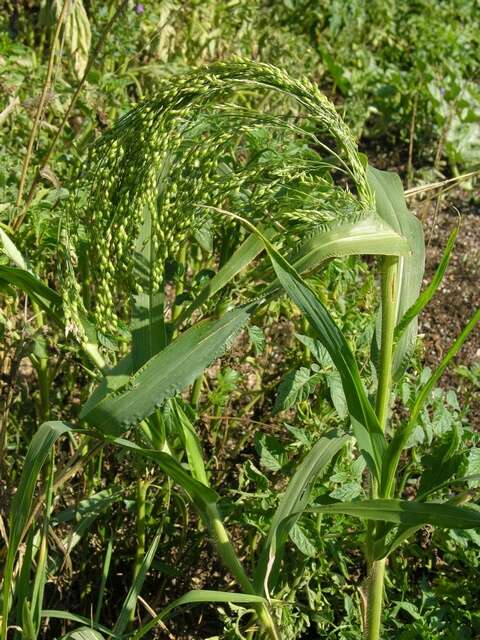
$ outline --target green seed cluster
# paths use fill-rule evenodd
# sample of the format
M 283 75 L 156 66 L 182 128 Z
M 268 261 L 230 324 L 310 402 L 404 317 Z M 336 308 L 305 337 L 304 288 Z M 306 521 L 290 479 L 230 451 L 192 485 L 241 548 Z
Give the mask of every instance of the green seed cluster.
M 151 246 L 154 257 L 150 284 L 154 290 L 163 286 L 165 262 L 174 257 L 187 237 L 204 222 L 208 214 L 205 205 L 232 209 L 256 222 L 270 222 L 303 230 L 331 223 L 343 211 L 361 213 L 373 208 L 373 195 L 366 181 L 365 168 L 349 130 L 327 98 L 308 80 L 297 80 L 274 66 L 242 60 L 218 63 L 162 82 L 156 97 L 130 112 L 100 140 L 92 152 L 89 169 L 90 197 L 87 205 L 81 211 L 90 249 L 90 267 L 95 293 L 95 318 L 99 331 L 114 335 L 118 328 L 118 305 L 139 287 L 132 276 L 135 241 L 147 213 L 151 223 Z M 285 140 L 305 135 L 307 131 L 291 119 L 270 117 L 227 104 L 240 91 L 276 91 L 284 95 L 287 103 L 293 98 L 308 118 L 310 143 L 315 144 L 316 132 L 326 132 L 336 143 L 335 160 L 354 186 L 356 197 L 346 190 L 336 186 L 306 142 L 293 153 Z M 261 131 L 269 126 L 266 144 L 262 148 Z

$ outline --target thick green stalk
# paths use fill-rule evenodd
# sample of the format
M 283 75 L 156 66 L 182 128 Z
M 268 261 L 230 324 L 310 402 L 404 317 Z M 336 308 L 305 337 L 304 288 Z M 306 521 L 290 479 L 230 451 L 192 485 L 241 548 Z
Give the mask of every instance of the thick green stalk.
M 396 321 L 397 273 L 398 258 L 395 256 L 388 256 L 384 258 L 382 277 L 382 325 L 381 344 L 379 368 L 379 379 L 376 403 L 376 408 L 377 416 L 381 427 L 384 431 L 387 424 L 389 409 L 392 380 L 393 352 L 394 333 Z
M 379 379 L 376 402 L 376 412 L 381 428 L 385 430 L 388 419 L 392 381 L 393 352 L 394 344 L 394 333 L 396 321 L 397 275 L 398 257 L 384 257 L 382 272 L 382 318 L 381 343 L 379 369 Z M 379 640 L 380 634 L 383 603 L 385 568 L 386 559 L 374 560 L 369 559 L 370 563 L 367 590 L 366 623 L 365 636 L 366 640 Z M 368 529 L 368 548 L 371 548 L 376 528 L 370 522 Z M 372 482 L 372 497 L 378 497 L 379 488 Z
M 208 523 L 210 530 L 215 542 L 217 550 L 224 564 L 235 578 L 245 593 L 250 594 L 256 594 L 253 586 L 243 568 L 234 549 L 224 526 L 216 505 L 212 505 L 208 509 L 207 513 Z M 267 605 L 259 604 L 255 604 L 254 607 L 263 632 L 260 637 L 272 640 L 281 640 L 270 611 Z
M 384 587 L 385 567 L 386 559 L 372 561 L 370 568 L 368 580 L 367 601 L 366 630 L 365 634 L 366 640 L 379 640 L 380 636 L 382 611 L 383 607 L 383 595 Z

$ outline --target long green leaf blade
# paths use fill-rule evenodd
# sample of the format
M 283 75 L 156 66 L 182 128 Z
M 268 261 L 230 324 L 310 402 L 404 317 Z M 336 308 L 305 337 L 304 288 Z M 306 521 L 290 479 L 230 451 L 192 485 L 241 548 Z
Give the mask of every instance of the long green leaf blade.
M 163 527 L 159 528 L 147 552 L 144 557 L 140 568 L 132 584 L 126 597 L 113 631 L 115 635 L 122 636 L 131 618 L 131 614 L 134 612 L 138 598 L 142 588 L 149 569 L 153 561 L 161 538 Z
M 110 393 L 95 406 L 81 412 L 80 417 L 85 419 L 89 424 L 105 434 L 120 435 L 130 427 L 151 415 L 155 409 L 160 407 L 165 399 L 172 397 L 190 385 L 204 370 L 212 362 L 224 353 L 229 343 L 247 322 L 254 307 L 250 306 L 236 309 L 226 314 L 218 320 L 204 321 L 188 329 L 162 351 L 147 362 L 143 368 L 129 378 L 128 383 L 115 392 Z
M 279 562 L 281 551 L 287 539 L 289 530 L 293 527 L 296 521 L 307 506 L 313 484 L 338 452 L 348 441 L 349 437 L 322 437 L 312 448 L 296 470 L 279 502 L 278 506 L 272 519 L 267 537 L 263 544 L 255 574 L 254 583 L 257 593 L 263 592 L 267 579 L 271 589 L 274 585 L 275 569 Z M 290 516 L 295 513 L 298 518 L 288 519 L 288 524 L 279 530 L 280 525 Z
M 13 285 L 28 295 L 43 309 L 52 314 L 57 321 L 60 321 L 61 298 L 55 291 L 47 286 L 31 272 L 19 268 L 0 265 L 0 280 L 7 284 Z
M 141 287 L 141 292 L 135 295 L 131 322 L 132 342 L 132 358 L 135 372 L 151 358 L 162 350 L 166 344 L 166 339 L 164 319 L 164 293 L 154 287 L 154 281 L 153 274 L 156 257 L 152 242 L 152 235 L 151 220 L 148 208 L 145 208 L 143 224 L 137 239 L 134 260 L 134 274 L 136 285 Z
M 28 521 L 32 504 L 35 487 L 40 471 L 57 439 L 72 428 L 61 421 L 43 423 L 33 437 L 24 462 L 23 469 L 17 491 L 14 496 L 11 508 L 9 544 L 4 573 L 3 598 L 2 637 L 7 638 L 8 613 L 9 613 L 14 564 L 19 545 L 21 541 L 23 531 Z
M 386 496 L 391 495 L 394 484 L 396 471 L 401 454 L 407 444 L 411 434 L 416 426 L 418 418 L 428 398 L 451 361 L 458 353 L 480 320 L 480 309 L 478 309 L 449 349 L 436 369 L 421 389 L 414 403 L 409 420 L 404 427 L 398 430 L 390 443 L 385 456 L 384 476 L 382 480 L 382 494 Z
M 306 241 L 292 260 L 292 264 L 297 272 L 304 274 L 312 272 L 324 261 L 329 258 L 353 255 L 384 255 L 407 256 L 410 251 L 408 241 L 389 226 L 378 216 L 372 215 L 353 223 L 344 224 L 324 232 L 316 234 Z
M 219 291 L 254 260 L 264 249 L 263 243 L 255 234 L 251 234 L 234 253 L 228 261 L 203 288 L 195 300 L 185 309 L 181 313 L 177 319 L 175 325 L 179 326 L 187 319 L 191 316 L 193 312 L 203 304 L 207 302 L 209 298 Z M 265 234 L 269 237 L 274 234 L 272 230 L 265 230 Z
M 434 296 L 443 279 L 446 270 L 450 260 L 459 229 L 457 226 L 450 235 L 441 260 L 432 280 L 428 286 L 421 294 L 413 305 L 406 311 L 395 329 L 395 336 L 397 340 L 400 339 L 404 332 L 412 321 L 420 314 Z
M 117 445 L 132 451 L 138 456 L 154 461 L 159 467 L 189 494 L 192 500 L 202 513 L 209 505 L 213 505 L 218 502 L 219 498 L 218 494 L 212 489 L 194 478 L 170 455 L 166 453 L 152 449 L 144 449 L 133 443 L 122 438 L 115 438 L 112 442 Z
M 57 610 L 52 610 L 44 609 L 41 613 L 41 618 L 51 618 L 76 622 L 83 625 L 80 629 L 96 630 L 100 631 L 105 635 L 115 638 L 113 632 L 106 627 L 99 624 L 93 623 L 87 618 L 67 611 Z
M 30 271 L 30 268 L 27 261 L 13 242 L 4 230 L 0 226 L 0 243 L 4 251 L 7 256 L 18 268 L 23 270 Z
M 362 453 L 375 477 L 380 480 L 384 452 L 386 451 L 386 441 L 362 382 L 357 364 L 345 338 L 336 325 L 330 314 L 311 288 L 298 274 L 295 270 L 278 252 L 268 240 L 251 224 L 247 225 L 261 238 L 266 248 L 277 276 L 287 294 L 300 308 L 315 331 L 319 340 L 327 350 L 340 375 L 355 435 Z
M 395 499 L 375 499 L 355 502 L 336 503 L 331 505 L 314 506 L 311 511 L 325 513 L 344 514 L 367 520 L 387 522 L 414 527 L 428 524 L 442 528 L 467 529 L 480 527 L 480 512 L 471 508 L 454 506 L 443 503 L 433 503 L 410 501 Z
M 167 617 L 171 611 L 180 606 L 205 603 L 218 603 L 253 604 L 259 604 L 266 603 L 266 599 L 260 596 L 251 594 L 231 593 L 208 590 L 193 590 L 177 599 L 165 608 L 152 620 L 134 634 L 132 640 L 139 640 L 152 630 L 160 621 Z

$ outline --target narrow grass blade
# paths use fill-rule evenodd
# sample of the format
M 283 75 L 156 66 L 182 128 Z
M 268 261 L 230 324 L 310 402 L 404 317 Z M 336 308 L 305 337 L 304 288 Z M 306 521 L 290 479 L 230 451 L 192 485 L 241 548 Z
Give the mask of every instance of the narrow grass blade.
M 186 331 L 161 352 L 149 360 L 140 371 L 130 377 L 127 384 L 119 390 L 109 394 L 93 407 L 89 406 L 81 412 L 80 417 L 104 434 L 119 435 L 145 418 L 149 417 L 168 398 L 172 397 L 186 388 L 199 376 L 210 363 L 223 354 L 232 340 L 248 321 L 254 307 L 245 306 L 227 313 L 220 319 L 200 322 Z
M 23 256 L 14 243 L 0 226 L 0 244 L 4 252 L 11 261 L 20 269 L 28 271 L 31 271 L 27 261 Z
M 109 537 L 102 567 L 102 576 L 98 594 L 97 603 L 94 620 L 97 625 L 99 622 L 104 600 L 105 589 L 109 573 L 110 572 L 111 560 L 113 552 L 113 534 Z
M 25 459 L 21 476 L 17 491 L 13 498 L 10 514 L 10 530 L 8 551 L 4 569 L 2 633 L 1 637 L 7 638 L 8 615 L 10 608 L 11 592 L 14 563 L 24 528 L 28 521 L 30 514 L 35 486 L 41 469 L 47 458 L 53 446 L 59 437 L 71 429 L 68 425 L 62 422 L 46 422 L 39 427 L 32 440 Z
M 57 610 L 50 610 L 46 609 L 41 612 L 42 618 L 51 618 L 75 622 L 83 625 L 80 629 L 86 629 L 90 631 L 94 631 L 101 632 L 103 635 L 99 635 L 99 638 L 103 638 L 104 635 L 115 639 L 116 637 L 114 633 L 106 627 L 99 624 L 93 623 L 87 618 L 67 611 Z M 98 639 L 94 636 L 95 640 Z M 66 637 L 64 636 L 62 640 Z
M 231 593 L 207 590 L 193 590 L 177 599 L 165 608 L 152 620 L 140 629 L 133 635 L 132 640 L 139 640 L 152 630 L 159 622 L 167 617 L 175 608 L 187 605 L 207 603 L 229 603 L 249 605 L 250 604 L 265 604 L 266 600 L 263 597 L 251 594 Z
M 35 303 L 41 308 L 50 314 L 55 321 L 61 324 L 61 298 L 55 291 L 47 286 L 38 278 L 33 274 L 26 270 L 15 267 L 8 267 L 0 264 L 0 282 L 7 284 L 12 285 L 30 296 Z
M 319 340 L 327 350 L 340 375 L 355 435 L 361 450 L 374 476 L 379 479 L 381 474 L 383 455 L 386 449 L 386 441 L 373 408 L 367 396 L 356 361 L 343 334 L 338 328 L 330 314 L 311 288 L 298 274 L 295 270 L 278 252 L 269 241 L 254 226 L 241 219 L 262 239 L 278 278 L 286 293 L 302 311 L 316 333 Z
M 122 636 L 129 623 L 136 606 L 137 600 L 143 586 L 146 576 L 155 556 L 161 537 L 163 527 L 159 528 L 147 552 L 144 557 L 140 568 L 130 589 L 124 602 L 118 618 L 113 630 L 113 633 L 118 636 Z
M 373 549 L 373 553 L 374 559 L 380 559 L 388 556 L 400 546 L 404 542 L 418 531 L 421 527 L 421 525 L 409 527 L 407 526 L 399 526 L 393 536 L 391 531 L 374 542 Z M 480 480 L 480 474 L 474 474 L 472 475 L 447 481 L 433 488 L 421 496 L 417 497 L 418 502 L 422 502 L 431 494 L 447 486 L 451 486 L 457 484 L 462 484 L 471 480 Z M 455 499 L 449 500 L 447 504 L 452 503 Z
M 36 640 L 37 636 L 34 623 L 31 609 L 28 600 L 24 600 L 22 607 L 22 640 Z
M 4 286 L 12 285 L 29 296 L 34 303 L 42 310 L 45 311 L 49 318 L 60 327 L 65 328 L 65 322 L 61 296 L 45 284 L 31 272 L 15 267 L 9 267 L 0 265 L 0 287 Z M 96 339 L 95 329 L 84 313 L 80 313 L 80 320 L 84 330 L 87 341 L 81 345 L 84 352 L 99 369 L 103 369 L 104 365 L 104 361 L 98 350 L 98 346 Z
M 177 426 L 177 430 L 183 442 L 187 455 L 192 475 L 194 478 L 206 486 L 209 486 L 204 463 L 204 459 L 200 440 L 192 424 L 178 402 L 172 399 L 172 413 Z
M 404 526 L 400 526 L 393 537 L 391 531 L 386 536 L 374 541 L 372 554 L 374 560 L 379 560 L 387 557 L 403 543 L 414 535 L 418 531 L 422 528 L 423 525 L 410 526 L 412 527 Z
M 421 294 L 413 305 L 406 311 L 395 329 L 395 337 L 397 340 L 401 338 L 404 332 L 415 317 L 419 315 L 427 305 L 435 294 L 442 281 L 451 257 L 456 239 L 460 228 L 456 227 L 450 235 L 441 260 L 432 280 L 428 286 Z
M 94 407 L 110 394 L 114 392 L 127 384 L 131 376 L 134 372 L 132 353 L 130 352 L 119 360 L 115 366 L 104 372 L 104 376 L 99 384 L 82 407 L 81 416 L 85 415 L 91 411 Z
M 375 499 L 355 502 L 336 503 L 328 505 L 316 506 L 310 509 L 314 512 L 350 515 L 361 519 L 388 522 L 415 527 L 429 524 L 437 527 L 459 529 L 480 528 L 480 511 L 472 508 L 454 506 L 444 503 L 432 503 L 391 499 Z
M 391 495 L 393 488 L 397 466 L 402 452 L 407 444 L 411 434 L 417 423 L 418 418 L 432 391 L 436 386 L 440 378 L 451 361 L 458 353 L 480 320 L 480 309 L 478 309 L 457 338 L 441 361 L 439 365 L 422 388 L 419 393 L 412 408 L 410 418 L 404 427 L 398 431 L 390 443 L 386 454 L 384 470 L 381 487 L 382 495 L 387 496 Z
M 33 526 L 28 533 L 20 574 L 17 578 L 15 584 L 16 610 L 15 614 L 18 620 L 22 619 L 23 615 L 23 603 L 31 598 L 31 573 L 33 565 L 35 553 L 37 549 L 34 548 L 34 542 L 35 534 Z
M 255 572 L 254 583 L 255 588 L 258 593 L 267 592 L 273 587 L 281 554 L 290 530 L 308 504 L 312 487 L 315 481 L 335 456 L 348 441 L 349 437 L 322 437 L 313 447 L 298 467 L 280 500 L 271 522 L 267 537 L 263 544 Z M 289 518 L 292 514 L 296 514 L 296 518 Z M 283 522 L 287 523 L 280 528 Z
M 122 497 L 123 491 L 117 487 L 111 487 L 90 496 L 86 499 L 81 501 L 75 508 L 67 510 L 58 514 L 55 518 L 56 523 L 61 523 L 70 521 L 73 519 L 77 522 L 70 534 L 62 541 L 68 555 L 87 533 L 97 518 Z
M 472 481 L 476 481 L 476 482 L 480 480 L 480 474 L 471 474 L 473 475 L 464 476 L 459 478 L 449 479 L 428 489 L 428 490 L 417 496 L 416 500 L 423 501 L 429 496 L 446 487 L 451 487 L 452 485 L 463 484 Z

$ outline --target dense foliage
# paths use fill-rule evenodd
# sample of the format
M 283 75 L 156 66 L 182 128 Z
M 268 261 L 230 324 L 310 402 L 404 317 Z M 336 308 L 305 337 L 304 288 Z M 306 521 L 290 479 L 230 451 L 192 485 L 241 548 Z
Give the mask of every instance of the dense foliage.
M 467 340 L 477 340 L 480 311 L 473 309 L 433 370 L 423 364 L 418 318 L 438 291 L 454 250 L 458 229 L 453 230 L 431 281 L 425 280 L 425 242 L 420 220 L 409 210 L 400 178 L 373 166 L 392 166 L 421 194 L 464 173 L 461 184 L 472 191 L 480 158 L 480 20 L 476 3 L 456 0 L 439 3 L 347 0 L 101 2 L 94 0 L 4 1 L 0 39 L 0 328 L 1 404 L 0 417 L 2 638 L 206 638 L 473 639 L 480 635 L 478 606 L 480 446 L 469 408 L 479 391 L 479 366 L 461 366 L 462 402 L 440 379 Z

